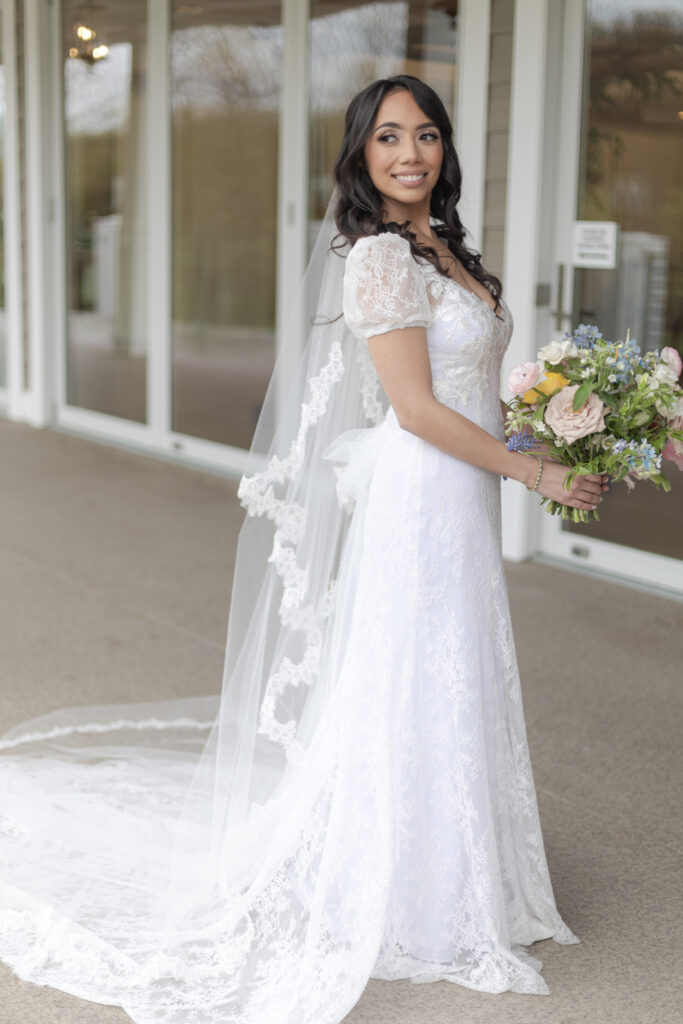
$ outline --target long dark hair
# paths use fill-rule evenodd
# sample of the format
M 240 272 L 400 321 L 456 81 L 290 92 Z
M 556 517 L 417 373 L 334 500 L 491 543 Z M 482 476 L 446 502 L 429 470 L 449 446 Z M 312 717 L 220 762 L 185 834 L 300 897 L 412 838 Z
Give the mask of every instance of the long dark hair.
M 430 86 L 414 76 L 401 74 L 373 82 L 354 97 L 346 110 L 344 135 L 334 166 L 334 171 L 339 197 L 335 212 L 335 222 L 340 233 L 353 244 L 359 237 L 387 232 L 394 232 L 409 241 L 412 254 L 428 259 L 439 272 L 447 276 L 433 247 L 418 241 L 414 232 L 409 229 L 409 220 L 401 224 L 383 221 L 382 197 L 373 183 L 365 167 L 364 148 L 374 125 L 380 105 L 387 94 L 398 88 L 406 88 L 429 120 L 436 125 L 442 138 L 443 160 L 439 178 L 431 194 L 430 214 L 441 223 L 434 225 L 434 231 L 472 276 L 486 287 L 495 299 L 497 312 L 503 285 L 498 278 L 485 270 L 481 263 L 481 255 L 467 247 L 464 240 L 466 233 L 456 209 L 461 195 L 462 172 L 454 146 L 452 125 L 440 97 Z

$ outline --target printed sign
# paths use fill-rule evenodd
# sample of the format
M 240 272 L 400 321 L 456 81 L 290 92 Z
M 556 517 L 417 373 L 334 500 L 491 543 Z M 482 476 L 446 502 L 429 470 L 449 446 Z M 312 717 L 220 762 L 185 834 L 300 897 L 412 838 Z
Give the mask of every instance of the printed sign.
M 615 269 L 617 263 L 617 241 L 619 225 L 615 222 L 591 221 L 575 221 L 573 228 L 573 243 L 572 262 L 574 266 L 590 268 Z

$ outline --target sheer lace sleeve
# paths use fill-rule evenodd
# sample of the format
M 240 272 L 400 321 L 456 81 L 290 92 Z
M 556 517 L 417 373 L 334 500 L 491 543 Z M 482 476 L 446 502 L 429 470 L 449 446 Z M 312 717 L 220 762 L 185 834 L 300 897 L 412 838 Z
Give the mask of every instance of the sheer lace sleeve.
M 412 326 L 427 326 L 431 318 L 431 308 L 422 274 L 411 253 L 408 241 L 392 232 L 360 238 L 354 245 L 346 260 L 343 295 L 343 311 L 346 322 L 353 333 L 364 339 L 400 328 Z

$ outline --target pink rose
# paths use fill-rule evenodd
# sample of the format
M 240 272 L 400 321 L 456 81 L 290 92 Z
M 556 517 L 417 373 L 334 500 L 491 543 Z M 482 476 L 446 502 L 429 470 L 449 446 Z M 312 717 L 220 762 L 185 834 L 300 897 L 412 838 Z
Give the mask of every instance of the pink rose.
M 536 385 L 542 375 L 536 362 L 526 362 L 513 369 L 508 378 L 508 389 L 515 395 L 522 395 Z
M 677 440 L 669 436 L 662 452 L 662 457 L 675 463 L 679 469 L 683 471 L 683 441 Z M 677 430 L 683 430 L 683 415 L 680 415 L 670 421 L 671 428 Z
M 670 346 L 665 346 L 660 353 L 660 357 L 675 374 L 677 379 L 680 375 L 683 368 L 683 361 L 678 351 L 674 348 Z
M 569 443 L 590 434 L 601 432 L 605 429 L 604 414 L 605 405 L 595 394 L 591 393 L 586 401 L 578 411 L 574 411 L 572 403 L 574 396 L 580 385 L 573 385 L 564 388 L 552 396 L 545 409 L 545 421 L 555 434 Z

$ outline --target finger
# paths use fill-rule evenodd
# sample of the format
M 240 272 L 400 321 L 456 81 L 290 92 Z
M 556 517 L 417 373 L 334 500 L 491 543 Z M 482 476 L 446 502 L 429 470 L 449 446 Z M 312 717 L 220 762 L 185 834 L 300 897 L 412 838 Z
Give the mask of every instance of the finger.
M 603 500 L 601 490 L 597 490 L 592 488 L 579 485 L 571 494 L 571 498 L 577 500 L 594 504 Z
M 576 499 L 592 505 L 597 505 L 603 501 L 602 495 L 595 495 L 588 493 L 580 493 L 576 495 Z
M 573 507 L 585 510 L 594 510 L 596 507 L 596 503 L 592 501 L 588 501 L 577 499 L 573 499 L 565 503 Z
M 602 500 L 602 493 L 601 489 L 585 488 L 580 488 L 575 492 L 574 496 L 582 498 L 584 500 L 594 500 L 592 501 Z

